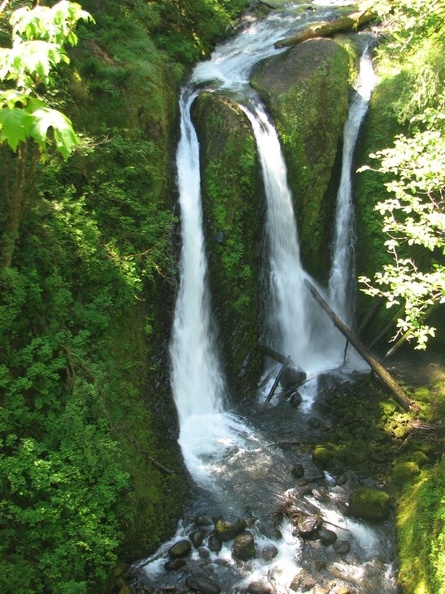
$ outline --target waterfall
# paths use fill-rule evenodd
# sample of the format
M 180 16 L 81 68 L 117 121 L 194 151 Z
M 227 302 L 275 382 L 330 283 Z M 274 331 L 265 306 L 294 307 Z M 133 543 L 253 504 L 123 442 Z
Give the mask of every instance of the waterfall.
M 190 117 L 190 107 L 197 94 L 184 91 L 181 97 L 181 136 L 177 151 L 178 184 L 180 199 L 182 236 L 183 240 L 180 262 L 180 286 L 176 304 L 172 339 L 170 349 L 172 364 L 172 387 L 181 425 L 190 415 L 203 414 L 212 414 L 221 410 L 224 396 L 224 382 L 214 344 L 211 323 L 209 296 L 206 284 L 206 261 L 204 240 L 202 228 L 202 213 L 200 187 L 199 146 L 197 136 Z
M 176 535 L 143 564 L 152 591 L 188 591 L 187 580 L 195 572 L 222 585 L 208 590 L 236 594 L 248 591 L 268 591 L 283 594 L 296 590 L 291 583 L 304 566 L 311 566 L 326 558 L 326 567 L 335 566 L 335 584 L 353 584 L 354 591 L 370 594 L 393 594 L 396 590 L 391 563 L 392 559 L 387 531 L 344 519 L 333 497 L 325 505 L 317 500 L 311 502 L 298 488 L 289 468 L 295 462 L 294 453 L 276 448 L 276 435 L 303 435 L 307 430 L 307 408 L 291 409 L 275 407 L 282 415 L 272 424 L 273 418 L 257 415 L 253 429 L 243 417 L 225 410 L 226 386 L 216 347 L 214 323 L 211 314 L 211 299 L 207 285 L 207 264 L 202 219 L 199 143 L 191 118 L 191 107 L 200 89 L 208 83 L 215 92 L 236 93 L 248 107 L 241 106 L 251 123 L 260 157 L 267 201 L 266 233 L 269 251 L 270 289 L 269 336 L 274 345 L 305 370 L 328 369 L 343 348 L 327 317 L 317 307 L 305 286 L 306 273 L 301 266 L 298 237 L 291 194 L 287 182 L 286 168 L 277 134 L 258 98 L 249 86 L 250 71 L 259 60 L 276 53 L 274 42 L 303 27 L 307 20 L 323 19 L 326 15 L 320 10 L 316 18 L 308 11 L 297 13 L 276 11 L 262 23 L 250 22 L 238 35 L 216 49 L 210 60 L 197 66 L 180 98 L 180 138 L 176 157 L 182 241 L 179 284 L 170 348 L 172 390 L 178 412 L 180 427 L 179 440 L 185 463 L 198 488 L 188 510 L 189 518 L 179 525 Z M 249 531 L 255 535 L 255 547 L 263 553 L 245 563 L 237 562 L 227 542 L 216 552 L 210 545 L 211 529 L 204 528 L 202 535 L 207 541 L 201 549 L 193 549 L 186 562 L 186 569 L 174 571 L 166 563 L 171 545 L 178 540 L 191 539 L 191 534 L 202 530 L 201 520 L 223 513 L 250 517 Z M 321 516 L 331 516 L 340 538 L 351 540 L 351 562 L 327 549 L 323 551 L 295 537 L 295 527 L 288 519 L 279 525 L 280 539 L 270 521 L 286 497 L 302 497 L 297 504 L 321 510 Z M 320 473 L 307 453 L 299 451 L 298 456 L 312 474 L 315 485 L 325 483 L 326 473 Z M 317 395 L 316 378 L 304 386 L 313 401 Z M 345 487 L 337 485 L 339 501 L 345 500 Z
M 358 78 L 355 87 L 355 93 L 351 103 L 347 120 L 344 127 L 341 178 L 337 198 L 332 264 L 328 287 L 331 305 L 345 322 L 350 325 L 352 321 L 352 310 L 351 305 L 352 291 L 351 282 L 354 277 L 354 247 L 355 243 L 351 172 L 354 152 L 360 128 L 367 111 L 372 90 L 375 84 L 375 76 L 369 51 L 365 50 L 361 58 Z

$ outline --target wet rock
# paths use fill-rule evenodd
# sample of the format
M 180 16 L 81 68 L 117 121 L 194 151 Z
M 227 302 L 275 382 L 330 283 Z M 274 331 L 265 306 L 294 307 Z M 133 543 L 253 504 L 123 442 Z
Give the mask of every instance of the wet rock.
M 275 558 L 278 554 L 278 549 L 276 546 L 272 544 L 268 544 L 263 547 L 262 548 L 260 552 L 261 558 L 267 561 L 270 561 Z
M 279 540 L 282 538 L 282 534 L 278 527 L 276 522 L 271 521 L 261 522 L 258 524 L 258 528 L 262 534 L 268 538 Z M 282 516 L 277 519 L 278 524 L 282 520 Z
M 199 557 L 202 559 L 206 559 L 210 558 L 210 550 L 205 547 L 199 547 L 198 550 Z
M 168 561 L 164 564 L 164 568 L 168 571 L 176 571 L 180 569 L 186 565 L 186 560 L 183 558 L 176 558 Z
M 193 530 L 189 535 L 189 537 L 192 543 L 195 548 L 199 548 L 201 545 L 203 541 L 205 536 L 205 532 L 202 530 Z
M 256 557 L 255 541 L 252 533 L 248 531 L 244 531 L 236 536 L 234 542 L 232 552 L 234 558 L 238 560 L 245 561 Z
M 289 398 L 289 401 L 292 407 L 297 408 L 301 404 L 303 400 L 302 396 L 299 391 L 292 392 Z
M 247 522 L 242 518 L 235 516 L 228 515 L 224 515 L 217 518 L 215 522 L 215 532 L 222 542 L 223 541 L 231 540 L 232 539 L 243 531 L 247 526 Z
M 222 547 L 222 542 L 218 535 L 214 533 L 211 533 L 208 539 L 208 541 L 207 545 L 210 551 L 214 552 L 219 553 Z
M 251 583 L 250 583 L 247 589 L 247 594 L 273 594 L 273 588 L 270 586 L 266 584 L 259 582 L 253 582 Z
M 344 540 L 338 540 L 338 541 L 334 543 L 333 548 L 337 554 L 347 554 L 350 550 L 350 544 L 348 541 Z
M 280 384 L 282 388 L 286 389 L 301 384 L 307 377 L 306 373 L 297 367 L 292 365 L 288 365 L 284 370 L 280 378 Z
M 300 590 L 304 592 L 308 591 L 315 587 L 317 583 L 317 581 L 307 570 L 303 569 L 298 575 L 294 577 L 289 587 L 290 589 L 295 591 Z
M 333 452 L 324 446 L 322 445 L 318 445 L 314 448 L 312 456 L 313 460 L 322 467 L 326 467 L 329 462 L 333 457 Z
M 187 556 L 191 552 L 192 546 L 190 541 L 186 539 L 182 539 L 174 544 L 169 550 L 168 554 L 171 559 L 181 558 Z
M 337 535 L 335 532 L 324 527 L 322 527 L 319 532 L 319 536 L 322 543 L 327 546 L 333 544 L 337 539 Z
M 349 499 L 349 511 L 350 515 L 366 520 L 378 522 L 384 520 L 389 516 L 390 510 L 390 499 L 388 494 L 382 491 L 365 487 L 359 487 L 352 492 Z
M 303 538 L 307 538 L 313 535 L 318 529 L 322 523 L 320 516 L 316 515 L 305 515 L 300 518 L 297 524 L 298 532 Z
M 315 417 L 311 417 L 308 422 L 309 427 L 313 429 L 320 427 L 321 423 L 320 419 L 319 419 Z
M 186 577 L 186 585 L 190 590 L 204 594 L 220 594 L 221 589 L 217 582 L 208 576 L 203 574 L 196 574 Z
M 303 465 L 299 464 L 295 464 L 297 465 L 294 465 L 291 471 L 291 474 L 297 479 L 299 479 L 303 477 L 305 472 Z
M 167 587 L 163 587 L 158 590 L 156 590 L 156 594 L 185 594 L 184 591 L 179 589 L 174 586 L 165 586 Z

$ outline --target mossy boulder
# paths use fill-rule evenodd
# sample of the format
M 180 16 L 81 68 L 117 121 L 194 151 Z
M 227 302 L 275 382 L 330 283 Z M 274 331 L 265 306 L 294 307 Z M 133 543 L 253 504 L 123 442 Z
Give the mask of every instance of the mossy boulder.
M 395 465 L 392 474 L 392 478 L 394 482 L 398 485 L 403 485 L 410 482 L 416 478 L 420 474 L 420 470 L 419 466 L 416 462 L 412 461 L 404 461 L 406 462 L 401 462 Z
M 305 42 L 263 62 L 253 76 L 252 83 L 265 102 L 276 124 L 285 155 L 289 181 L 293 193 L 299 230 L 302 260 L 306 269 L 317 278 L 325 277 L 329 267 L 329 250 L 325 250 L 330 238 L 339 174 L 338 161 L 340 157 L 344 125 L 348 112 L 351 70 L 353 62 L 349 51 L 331 39 L 316 39 Z
M 213 313 L 219 328 L 218 345 L 221 351 L 233 393 L 242 394 L 254 385 L 261 370 L 262 360 L 257 348 L 261 323 L 261 310 L 260 279 L 264 217 L 264 195 L 255 141 L 250 123 L 238 104 L 228 98 L 203 91 L 194 102 L 192 113 L 200 143 L 203 212 Z
M 313 450 L 312 455 L 312 459 L 323 468 L 326 467 L 333 458 L 333 451 L 330 449 L 322 445 L 316 445 Z
M 390 499 L 388 494 L 380 490 L 364 487 L 359 487 L 352 492 L 349 499 L 349 511 L 351 515 L 362 519 L 377 522 L 383 521 L 389 516 L 390 510 Z

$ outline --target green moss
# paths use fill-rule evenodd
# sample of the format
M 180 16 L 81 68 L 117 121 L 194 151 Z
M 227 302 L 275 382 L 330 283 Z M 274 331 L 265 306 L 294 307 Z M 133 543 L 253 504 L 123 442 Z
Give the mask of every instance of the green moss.
M 413 480 L 419 475 L 420 471 L 419 466 L 416 462 L 412 461 L 408 461 L 404 462 L 401 462 L 395 465 L 393 469 L 392 475 L 392 479 L 396 484 L 400 486 Z
M 228 375 L 236 393 L 241 394 L 252 387 L 260 370 L 261 360 L 256 348 L 259 339 L 260 299 L 260 282 L 262 215 L 262 194 L 256 148 L 251 128 L 246 116 L 236 103 L 217 95 L 204 93 L 196 99 L 193 111 L 201 146 L 201 169 L 203 206 L 212 298 L 219 329 L 219 345 L 227 366 Z
M 428 478 L 424 478 L 406 490 L 398 504 L 397 521 L 397 532 L 399 551 L 399 581 L 404 592 L 422 592 L 422 594 L 436 594 L 445 592 L 445 502 L 443 497 L 444 489 L 445 464 L 443 459 L 433 469 Z
M 377 522 L 385 520 L 388 517 L 390 509 L 390 504 L 389 495 L 382 491 L 365 487 L 360 487 L 352 491 L 349 502 L 349 510 L 352 515 L 368 520 Z

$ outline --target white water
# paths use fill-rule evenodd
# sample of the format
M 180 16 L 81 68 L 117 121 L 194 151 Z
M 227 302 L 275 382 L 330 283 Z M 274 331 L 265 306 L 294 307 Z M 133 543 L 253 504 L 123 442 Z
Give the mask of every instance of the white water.
M 348 117 L 344 127 L 343 142 L 342 168 L 337 200 L 335 232 L 333 244 L 333 256 L 328 289 L 331 305 L 336 312 L 347 324 L 351 325 L 353 312 L 351 306 L 351 280 L 354 275 L 354 241 L 355 243 L 351 171 L 354 152 L 361 124 L 367 112 L 370 98 L 376 79 L 369 53 L 365 51 L 360 61 L 359 75 L 355 87 L 355 94 L 350 107 Z

